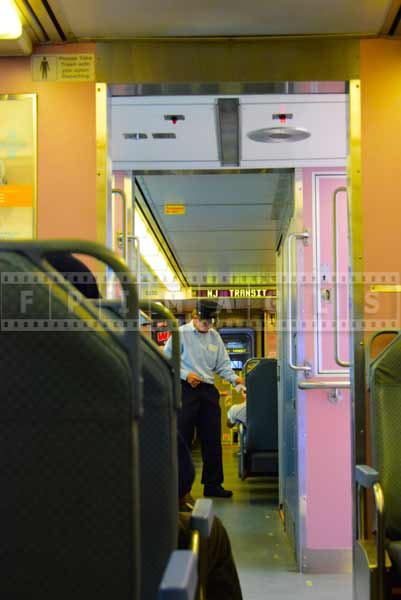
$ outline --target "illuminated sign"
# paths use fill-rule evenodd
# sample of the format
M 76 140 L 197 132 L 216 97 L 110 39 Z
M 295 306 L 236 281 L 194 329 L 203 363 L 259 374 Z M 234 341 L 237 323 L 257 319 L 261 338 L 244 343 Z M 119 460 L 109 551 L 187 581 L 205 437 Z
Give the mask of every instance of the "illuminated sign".
M 163 343 L 167 342 L 170 336 L 170 332 L 169 331 L 165 331 L 163 332 L 157 332 L 157 339 L 158 343 Z
M 275 290 L 264 288 L 253 288 L 247 287 L 245 288 L 222 289 L 216 288 L 209 288 L 196 290 L 192 290 L 192 296 L 195 297 L 220 298 L 218 297 L 239 298 L 265 298 L 273 296 L 276 294 Z

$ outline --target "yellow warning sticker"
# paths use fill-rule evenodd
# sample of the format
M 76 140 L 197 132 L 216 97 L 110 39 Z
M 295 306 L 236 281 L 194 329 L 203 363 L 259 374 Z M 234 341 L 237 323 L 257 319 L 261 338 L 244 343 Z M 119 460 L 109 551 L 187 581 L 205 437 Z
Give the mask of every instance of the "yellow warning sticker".
M 186 206 L 183 204 L 165 204 L 165 214 L 168 215 L 185 215 L 186 211 Z

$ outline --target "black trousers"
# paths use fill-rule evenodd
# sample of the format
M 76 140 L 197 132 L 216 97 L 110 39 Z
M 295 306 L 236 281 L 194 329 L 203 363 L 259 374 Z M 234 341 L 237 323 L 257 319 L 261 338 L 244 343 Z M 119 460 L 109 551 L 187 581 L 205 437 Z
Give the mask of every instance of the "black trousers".
M 196 428 L 200 440 L 203 460 L 202 483 L 206 485 L 215 485 L 223 483 L 223 472 L 221 438 L 221 411 L 219 403 L 219 393 L 214 385 L 203 383 L 194 388 L 182 380 L 182 408 L 178 414 L 178 429 L 190 449 Z

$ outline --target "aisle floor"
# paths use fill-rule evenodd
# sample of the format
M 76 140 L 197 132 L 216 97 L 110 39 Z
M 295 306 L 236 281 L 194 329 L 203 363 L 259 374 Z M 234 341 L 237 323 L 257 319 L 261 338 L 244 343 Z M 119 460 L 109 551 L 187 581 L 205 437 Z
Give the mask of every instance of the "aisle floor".
M 339 575 L 330 575 L 302 574 L 298 572 L 293 553 L 279 516 L 278 507 L 278 483 L 267 478 L 250 478 L 242 482 L 238 477 L 236 447 L 225 446 L 223 450 L 225 477 L 224 487 L 235 491 L 232 499 L 214 499 L 215 513 L 221 518 L 229 533 L 243 591 L 244 600 L 291 600 L 295 599 L 305 600 L 352 600 L 352 578 L 351 574 Z M 201 471 L 201 460 L 200 453 L 197 449 L 194 453 L 197 475 L 193 491 L 194 497 L 202 497 L 203 489 L 200 483 Z

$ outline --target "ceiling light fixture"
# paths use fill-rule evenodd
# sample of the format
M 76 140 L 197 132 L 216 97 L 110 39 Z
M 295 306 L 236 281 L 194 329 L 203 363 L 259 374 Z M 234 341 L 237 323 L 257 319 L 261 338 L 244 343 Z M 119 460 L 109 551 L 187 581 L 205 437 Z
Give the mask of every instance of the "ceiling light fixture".
M 295 142 L 304 140 L 310 137 L 311 133 L 305 129 L 298 127 L 283 126 L 279 127 L 273 127 L 254 130 L 248 133 L 247 137 L 253 141 L 265 143 L 272 143 Z
M 0 0 L 0 39 L 18 39 L 22 34 L 22 25 L 15 5 L 13 0 Z
M 159 246 L 147 225 L 145 220 L 139 210 L 135 208 L 135 236 L 139 238 L 139 246 L 141 255 L 164 286 L 171 292 L 180 292 L 181 288 L 180 284 L 175 274 L 168 264 L 166 259 Z

